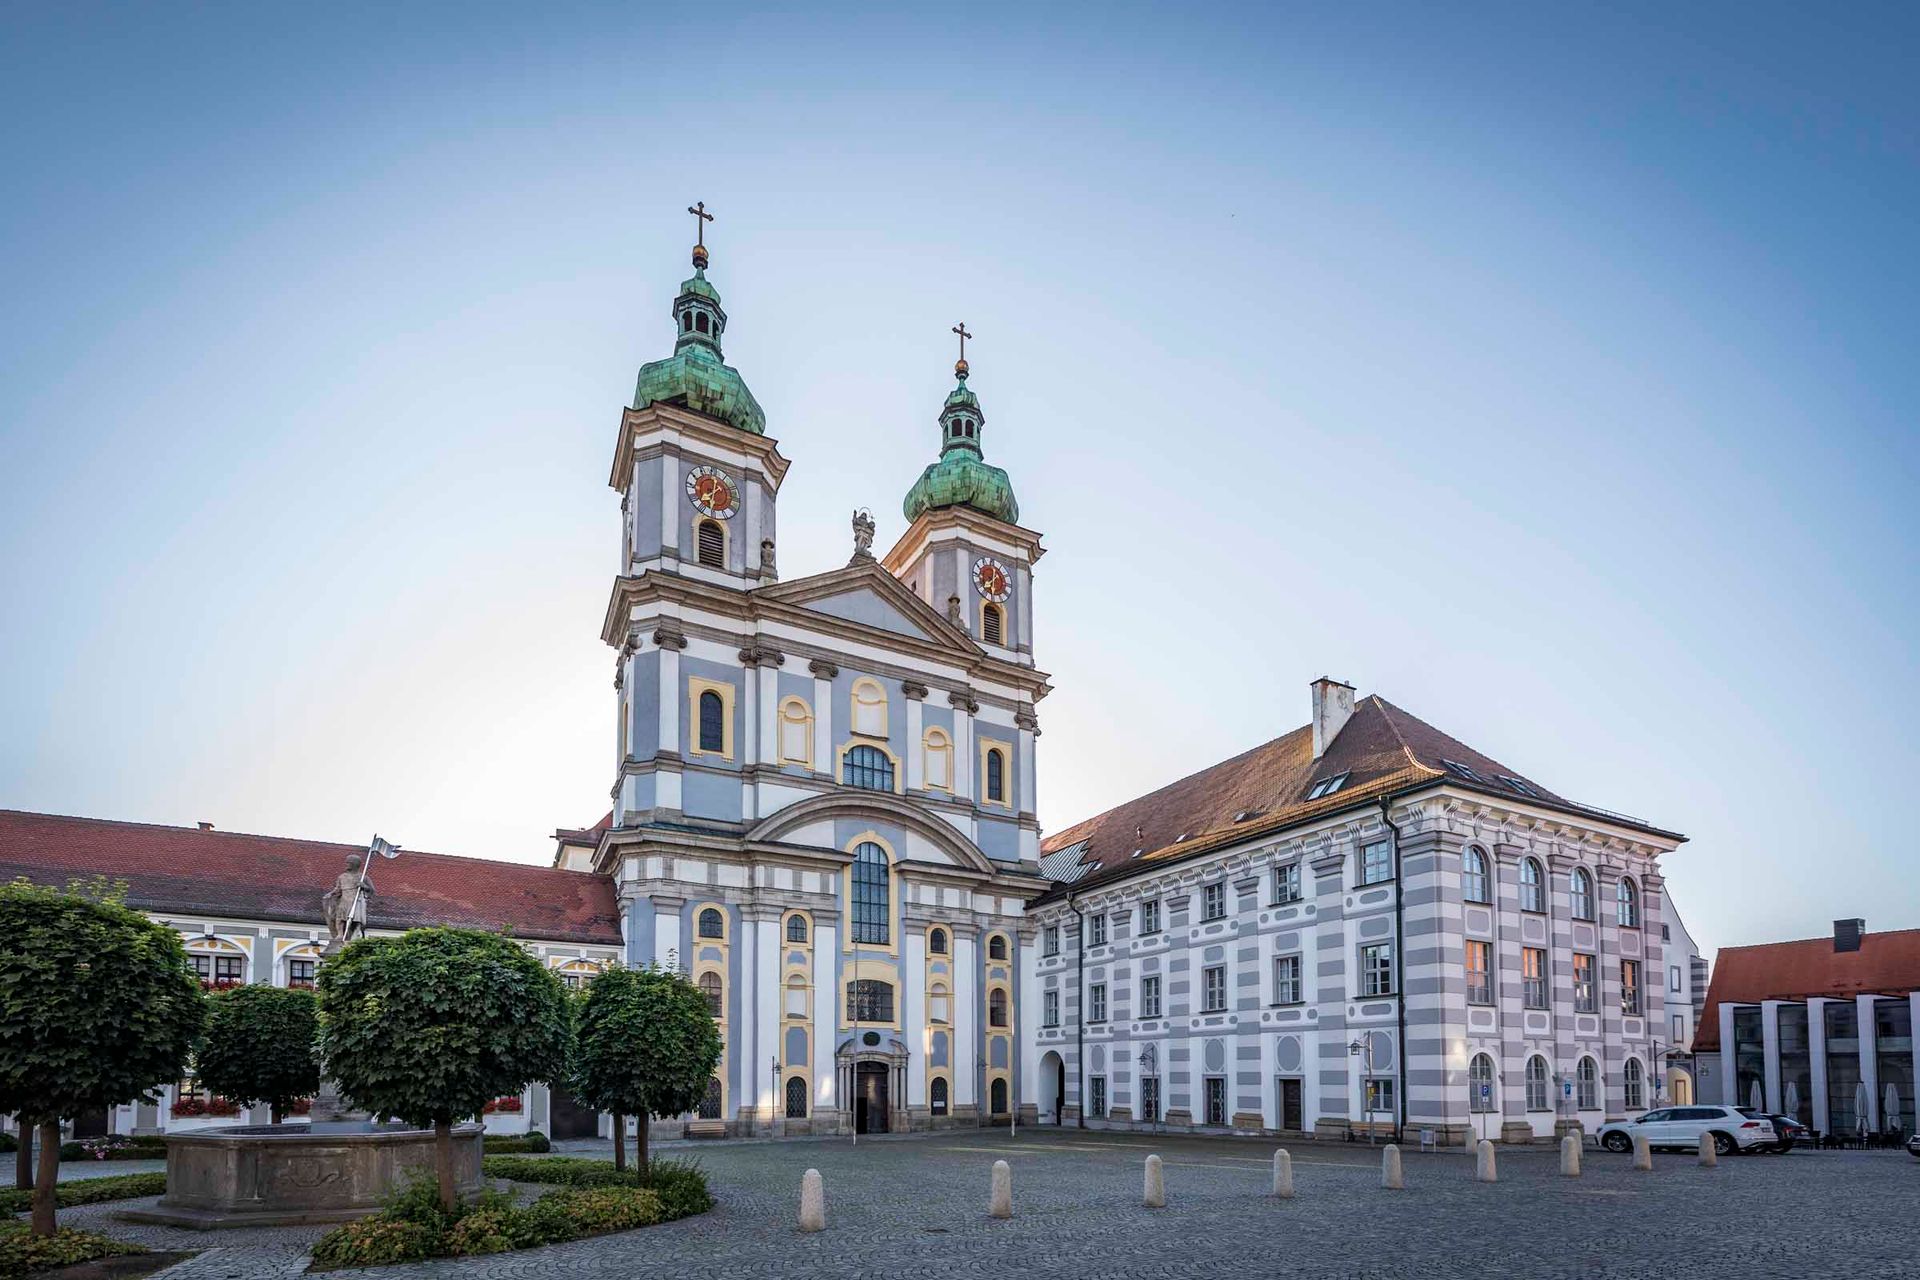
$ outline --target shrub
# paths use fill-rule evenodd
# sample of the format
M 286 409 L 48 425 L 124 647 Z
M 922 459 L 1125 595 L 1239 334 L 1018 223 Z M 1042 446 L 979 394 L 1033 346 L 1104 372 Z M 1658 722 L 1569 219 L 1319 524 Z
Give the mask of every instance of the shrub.
M 445 1233 L 442 1252 L 459 1256 L 505 1252 L 517 1247 L 508 1234 L 514 1214 L 512 1210 L 489 1210 L 467 1213 Z
M 327 1233 L 314 1246 L 312 1257 L 315 1268 L 370 1266 L 421 1260 L 434 1256 L 443 1234 L 420 1223 L 387 1217 L 382 1214 L 343 1226 Z
M 23 1222 L 0 1223 L 0 1277 L 19 1277 L 35 1271 L 68 1266 L 106 1257 L 147 1253 L 143 1247 L 68 1228 L 59 1230 L 52 1236 L 34 1236 Z
M 484 1151 L 488 1154 L 545 1153 L 551 1150 L 551 1143 L 546 1134 L 535 1130 L 523 1136 L 489 1135 L 483 1137 Z
M 160 1195 L 165 1192 L 165 1172 L 127 1174 L 77 1180 L 56 1184 L 56 1207 L 65 1208 L 110 1201 Z M 0 1190 L 0 1213 L 18 1213 L 30 1207 L 32 1192 L 22 1189 Z
M 697 1164 L 687 1161 L 655 1158 L 641 1184 L 657 1194 L 661 1202 L 664 1222 L 708 1212 L 715 1202 L 707 1184 L 706 1176 Z
M 103 1137 L 63 1143 L 59 1151 L 60 1161 L 154 1159 L 165 1159 L 165 1144 L 157 1139 L 128 1137 L 124 1135 L 108 1135 Z
M 0 1133 L 0 1153 L 15 1153 L 18 1148 L 18 1141 L 12 1133 Z
M 636 1171 L 619 1171 L 606 1161 L 578 1157 L 550 1156 L 539 1158 L 512 1155 L 490 1156 L 483 1157 L 482 1170 L 489 1176 L 513 1181 L 575 1187 L 618 1185 L 641 1185 Z
M 656 1224 L 662 1220 L 661 1198 L 648 1189 L 629 1186 L 606 1186 L 587 1188 L 567 1188 L 547 1193 L 541 1201 L 557 1205 L 581 1236 L 627 1230 Z

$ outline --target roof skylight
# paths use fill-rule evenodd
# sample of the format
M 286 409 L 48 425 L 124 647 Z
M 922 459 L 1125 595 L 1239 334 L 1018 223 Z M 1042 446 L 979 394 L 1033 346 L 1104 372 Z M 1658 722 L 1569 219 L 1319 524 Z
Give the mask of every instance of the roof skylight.
M 1336 775 L 1321 779 L 1315 782 L 1307 794 L 1307 800 L 1315 800 L 1332 794 L 1340 790 L 1349 777 L 1349 773 L 1345 772 Z

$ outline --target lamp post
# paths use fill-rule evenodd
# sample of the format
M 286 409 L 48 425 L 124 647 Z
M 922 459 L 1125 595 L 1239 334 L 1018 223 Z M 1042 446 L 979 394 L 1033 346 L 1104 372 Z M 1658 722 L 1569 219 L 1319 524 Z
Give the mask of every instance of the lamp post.
M 1157 1044 L 1149 1043 L 1140 1050 L 1137 1056 L 1140 1080 L 1139 1091 L 1144 1096 L 1146 1078 L 1155 1076 L 1157 1072 Z M 1158 1130 L 1160 1104 L 1156 1079 L 1156 1095 L 1154 1099 L 1153 1114 L 1148 1118 L 1154 1131 Z
M 1373 1064 L 1371 1045 L 1372 1034 L 1369 1030 L 1363 1038 L 1351 1041 L 1348 1047 L 1350 1056 L 1362 1057 L 1363 1073 L 1361 1084 L 1370 1146 L 1376 1145 L 1374 1122 L 1374 1096 L 1371 1083 Z
M 769 1119 L 769 1135 L 775 1135 L 776 1119 L 785 1117 L 782 1092 L 780 1086 L 780 1060 L 778 1054 L 773 1054 L 770 1059 L 771 1097 Z M 780 1127 L 780 1133 L 784 1134 L 784 1123 Z

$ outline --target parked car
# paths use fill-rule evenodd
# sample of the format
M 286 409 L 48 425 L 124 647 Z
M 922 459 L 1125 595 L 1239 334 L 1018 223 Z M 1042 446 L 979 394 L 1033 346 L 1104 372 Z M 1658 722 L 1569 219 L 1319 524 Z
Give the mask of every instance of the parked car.
M 1771 1148 L 1778 1140 L 1771 1120 L 1746 1116 L 1738 1108 L 1719 1105 L 1695 1105 L 1655 1109 L 1629 1121 L 1607 1123 L 1598 1132 L 1598 1141 L 1606 1150 L 1620 1152 L 1630 1151 L 1635 1135 L 1644 1135 L 1650 1147 L 1696 1150 L 1701 1134 L 1711 1135 L 1717 1154 L 1745 1153 Z
M 1776 1143 L 1769 1149 L 1777 1155 L 1791 1150 L 1797 1142 L 1811 1141 L 1811 1130 L 1793 1118 L 1782 1114 L 1768 1113 L 1748 1107 L 1738 1108 L 1749 1119 L 1764 1119 L 1772 1122 L 1776 1135 Z
M 1920 1158 L 1920 1133 L 1917 1133 L 1907 1139 L 1906 1146 L 1908 1152 L 1918 1158 Z

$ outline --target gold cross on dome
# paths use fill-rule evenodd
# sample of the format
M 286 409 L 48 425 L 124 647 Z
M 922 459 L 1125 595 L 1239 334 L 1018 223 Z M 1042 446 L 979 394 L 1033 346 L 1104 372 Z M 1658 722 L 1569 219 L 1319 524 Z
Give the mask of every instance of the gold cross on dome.
M 687 207 L 687 213 L 696 217 L 697 240 L 697 248 L 704 249 L 704 225 L 714 220 L 714 216 L 705 210 L 704 201 L 699 201 L 696 205 Z
M 950 330 L 959 336 L 960 344 L 960 359 L 964 364 L 965 358 L 965 344 L 968 339 L 974 337 L 966 328 L 963 321 L 955 326 Z

